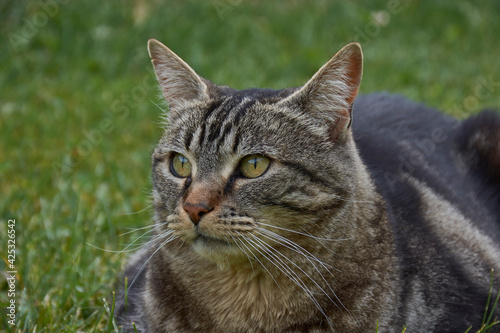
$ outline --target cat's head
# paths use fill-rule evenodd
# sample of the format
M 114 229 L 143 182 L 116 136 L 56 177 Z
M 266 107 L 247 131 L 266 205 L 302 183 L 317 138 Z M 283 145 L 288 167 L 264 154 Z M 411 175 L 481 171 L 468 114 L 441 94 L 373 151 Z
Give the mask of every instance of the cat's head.
M 357 43 L 348 44 L 320 69 L 303 87 L 280 90 L 254 89 L 239 91 L 216 85 L 200 77 L 179 57 L 158 41 L 150 40 L 148 46 L 157 78 L 169 107 L 165 132 L 153 154 L 153 193 L 157 234 L 164 237 L 175 236 L 201 256 L 215 261 L 248 260 L 249 256 L 258 256 L 259 247 L 286 246 L 287 239 L 296 244 L 307 241 L 309 236 L 326 237 L 336 236 L 332 220 L 346 218 L 346 208 L 353 190 L 353 144 L 350 129 L 352 104 L 357 94 L 362 74 L 362 51 Z

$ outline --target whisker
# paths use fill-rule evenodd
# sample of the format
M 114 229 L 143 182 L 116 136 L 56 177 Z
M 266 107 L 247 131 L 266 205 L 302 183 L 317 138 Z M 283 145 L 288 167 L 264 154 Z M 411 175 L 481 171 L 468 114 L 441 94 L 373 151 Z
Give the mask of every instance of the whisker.
M 252 268 L 252 272 L 255 273 L 255 272 L 252 261 L 250 257 L 246 251 L 240 246 L 238 242 L 230 232 L 227 232 L 231 238 L 232 238 L 234 242 L 238 247 L 247 257 Z
M 129 231 L 126 232 L 118 235 L 120 237 L 137 231 L 147 229 L 153 228 L 157 226 L 161 226 L 163 224 L 167 222 L 157 222 L 159 223 L 152 224 L 142 227 L 138 228 L 134 228 Z
M 309 252 L 299 245 L 289 240 L 284 237 L 277 234 L 273 233 L 268 230 L 261 229 L 270 234 L 270 237 L 264 233 L 258 231 L 261 235 L 270 239 L 276 241 L 280 244 L 290 249 L 306 258 L 311 264 L 320 276 L 334 296 L 344 309 L 348 311 L 345 307 L 341 301 L 337 296 L 324 276 L 318 268 L 313 261 L 315 261 L 333 277 L 333 274 L 328 270 L 327 265 Z M 340 309 L 336 302 L 332 300 L 330 296 L 325 292 L 323 288 L 318 285 L 316 281 L 312 279 L 309 275 L 303 271 L 304 274 L 315 284 L 332 302 L 334 304 Z M 287 257 L 285 255 L 285 258 L 302 271 L 302 269 L 293 262 Z M 281 255 L 284 256 L 282 253 L 271 247 L 274 250 Z M 291 248 L 282 242 L 290 243 Z M 336 269 L 329 265 L 332 269 Z
M 152 245 L 157 243 L 163 239 L 172 235 L 174 231 L 173 230 L 169 230 L 165 232 L 164 232 L 153 237 L 141 246 L 143 246 L 143 247 Z
M 110 253 L 114 253 L 118 254 L 123 252 L 123 250 L 119 251 L 115 250 L 110 250 L 102 248 L 101 248 L 90 243 L 87 243 L 85 244 L 95 249 L 97 249 L 104 252 Z
M 164 109 L 159 105 L 152 100 L 150 98 L 149 101 L 153 104 L 160 110 L 164 113 L 166 110 L 167 109 Z
M 261 235 L 271 240 L 275 241 L 279 244 L 284 246 L 306 257 L 307 258 L 317 262 L 321 264 L 324 268 L 328 270 L 326 267 L 327 266 L 330 268 L 340 272 L 341 271 L 330 265 L 326 264 L 308 251 L 296 243 L 291 241 L 285 237 L 275 233 L 266 229 L 260 229 L 259 227 L 258 231 Z
M 142 248 L 148 245 L 153 240 L 150 240 L 147 242 L 139 245 L 133 248 L 129 249 L 132 245 L 134 245 L 137 241 L 141 239 L 149 233 L 153 231 L 153 229 L 152 229 L 139 236 L 135 239 L 129 244 L 125 246 L 126 247 L 121 250 L 117 251 L 118 250 L 110 250 L 102 248 L 101 248 L 90 243 L 85 243 L 89 246 L 104 252 L 111 253 L 121 254 L 122 253 L 132 252 Z M 143 228 L 139 228 L 138 230 L 142 229 Z
M 275 259 L 274 261 L 267 256 L 263 256 L 275 266 L 293 282 L 304 291 L 307 296 L 324 316 L 327 317 L 319 303 L 314 296 L 314 294 L 301 279 L 296 272 L 291 269 L 288 265 L 275 254 L 269 250 L 273 250 L 283 256 L 294 265 L 292 261 L 278 251 L 267 244 L 254 235 L 252 235 L 254 238 L 260 245 L 257 246 L 261 247 L 267 253 Z M 299 268 L 307 277 L 307 275 L 299 266 Z
M 154 243 L 155 240 L 159 238 L 163 238 L 163 235 L 167 234 L 171 235 L 170 234 L 174 231 L 170 230 L 165 233 L 163 233 L 157 236 L 145 243 L 140 245 L 132 250 L 135 250 L 140 249 L 140 248 L 148 246 L 150 243 Z M 139 240 L 146 236 L 148 234 L 154 231 L 154 229 L 152 228 L 139 236 L 124 248 L 121 252 L 125 252 L 125 251 Z
M 133 215 L 141 213 L 151 208 L 152 208 L 153 204 L 151 204 L 146 207 L 138 211 L 134 212 L 126 213 L 122 213 L 118 214 L 118 216 L 122 216 Z
M 315 239 L 319 240 L 330 241 L 342 241 L 347 240 L 352 238 L 340 239 L 332 239 L 314 236 L 310 234 L 308 234 L 294 230 L 286 228 L 280 227 L 273 225 L 268 224 L 261 222 L 255 221 L 255 223 L 278 229 L 294 233 L 298 234 Z
M 305 232 L 305 236 L 307 236 L 315 240 L 324 248 L 331 253 L 331 254 L 336 255 L 336 253 L 322 242 L 323 240 L 328 241 L 341 241 L 352 240 L 354 237 L 343 238 L 333 239 L 318 237 L 311 234 L 308 231 L 301 229 L 304 234 Z M 297 233 L 302 235 L 303 234 L 295 230 L 290 229 L 267 224 L 262 222 L 254 221 L 257 223 L 259 223 L 263 225 L 280 229 L 294 233 Z M 334 269 L 338 271 L 339 270 L 332 267 Z
M 335 305 L 339 308 L 335 301 L 334 302 L 331 298 L 322 287 L 318 284 L 316 280 L 315 280 L 299 266 L 289 258 L 283 254 L 272 247 L 268 247 L 284 258 L 294 266 L 300 270 L 320 291 Z M 301 279 L 302 284 L 304 284 L 304 288 L 301 287 L 306 293 L 323 315 L 328 319 L 322 308 L 319 303 L 314 296 L 315 293 L 309 290 L 309 289 Z M 294 271 L 294 275 L 296 275 L 297 277 L 297 275 Z M 329 284 L 325 281 L 327 285 Z M 316 268 L 314 265 L 313 266 Z
M 317 242 L 325 249 L 334 256 L 338 254 L 329 247 L 323 243 L 323 241 L 316 239 Z M 355 238 L 353 237 L 348 237 L 350 238 L 338 239 L 341 240 L 351 240 Z M 301 229 L 304 232 L 309 234 L 309 232 L 305 230 Z M 337 271 L 339 271 L 338 269 Z
M 266 271 L 271 277 L 279 289 L 283 292 L 280 286 L 274 277 L 264 264 L 260 261 L 256 255 L 246 246 L 244 242 L 242 242 L 242 245 L 246 247 L 250 252 L 257 262 L 261 263 L 260 264 Z M 237 231 L 235 231 L 240 237 L 248 242 L 250 239 L 246 237 Z M 264 257 L 266 256 L 260 252 L 259 249 L 253 246 L 249 243 L 247 243 L 251 246 L 257 251 Z
M 141 266 L 131 283 L 129 284 L 127 289 L 125 292 L 125 298 L 127 297 L 128 293 L 128 292 L 137 279 L 141 274 L 153 256 L 164 246 L 171 241 L 177 238 L 176 236 L 170 235 L 168 236 L 171 236 L 167 238 L 148 258 Z
M 180 249 L 184 243 L 182 242 L 180 238 L 179 237 L 176 245 L 178 245 L 177 249 Z
M 333 277 L 333 275 L 328 268 L 330 268 L 339 272 L 341 271 L 330 265 L 325 263 L 321 260 L 312 254 L 301 246 L 285 237 L 265 229 L 260 229 L 256 232 L 269 239 L 274 241 L 283 246 L 303 256 L 310 261 L 314 261 L 318 263 Z M 310 262 L 315 267 L 314 263 Z

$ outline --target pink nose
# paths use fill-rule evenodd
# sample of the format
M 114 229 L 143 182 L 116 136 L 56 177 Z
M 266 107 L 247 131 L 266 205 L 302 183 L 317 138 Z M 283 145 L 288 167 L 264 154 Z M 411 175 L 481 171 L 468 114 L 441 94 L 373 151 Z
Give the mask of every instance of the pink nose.
M 197 226 L 199 222 L 203 215 L 204 215 L 210 212 L 213 208 L 208 207 L 202 204 L 195 204 L 185 203 L 183 207 L 184 210 L 188 213 L 190 217 L 192 222 Z

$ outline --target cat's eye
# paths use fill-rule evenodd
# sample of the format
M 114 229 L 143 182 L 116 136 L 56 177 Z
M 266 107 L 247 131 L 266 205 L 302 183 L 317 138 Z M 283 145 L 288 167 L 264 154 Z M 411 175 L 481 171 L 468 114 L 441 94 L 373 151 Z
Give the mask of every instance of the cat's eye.
M 266 172 L 269 167 L 270 163 L 270 159 L 262 155 L 251 155 L 244 157 L 241 161 L 240 168 L 242 175 L 246 178 L 256 178 L 262 175 Z
M 191 175 L 191 171 L 192 167 L 191 164 L 187 158 L 181 154 L 177 153 L 175 153 L 171 161 L 171 166 L 170 164 L 171 171 L 176 177 L 183 178 L 189 177 Z

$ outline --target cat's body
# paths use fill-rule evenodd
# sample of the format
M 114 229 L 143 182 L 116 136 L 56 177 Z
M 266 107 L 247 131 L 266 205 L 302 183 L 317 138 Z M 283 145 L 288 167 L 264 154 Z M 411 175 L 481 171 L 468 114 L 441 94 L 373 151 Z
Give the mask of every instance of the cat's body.
M 133 321 L 140 332 L 374 332 L 378 321 L 380 332 L 399 332 L 408 324 L 408 332 L 464 332 L 470 326 L 479 327 L 487 298 L 491 269 L 500 270 L 500 118 L 490 112 L 461 122 L 399 97 L 380 94 L 359 97 L 351 110 L 361 76 L 361 52 L 355 44 L 346 47 L 317 73 L 304 87 L 277 91 L 257 89 L 242 91 L 216 86 L 200 78 L 181 59 L 154 40 L 149 46 L 159 81 L 171 106 L 168 129 L 153 154 L 153 191 L 156 227 L 153 242 L 130 262 L 125 274 L 132 285 L 128 293 L 126 307 L 120 296 L 117 317 L 129 333 Z

